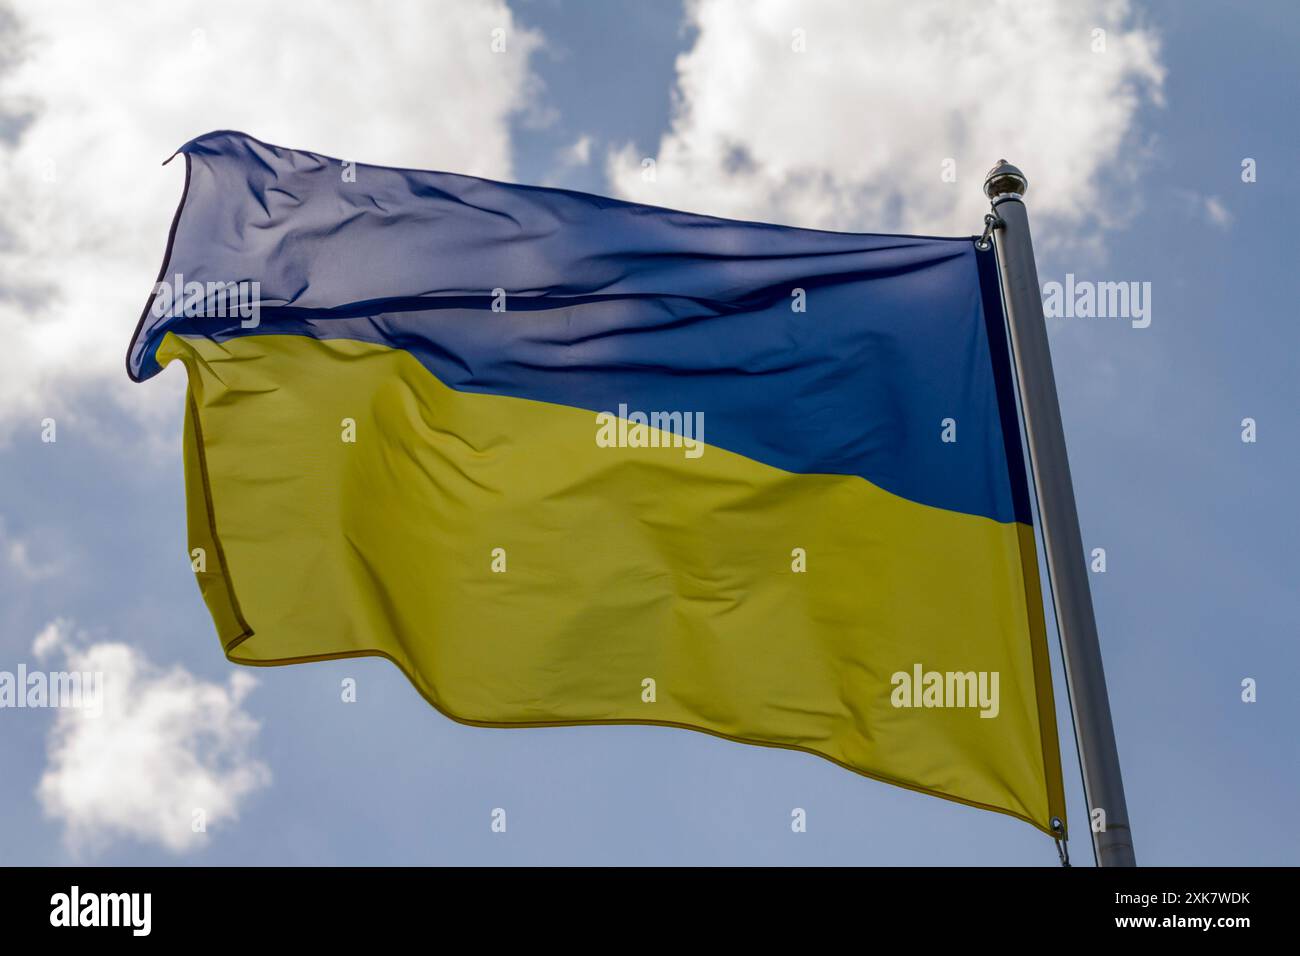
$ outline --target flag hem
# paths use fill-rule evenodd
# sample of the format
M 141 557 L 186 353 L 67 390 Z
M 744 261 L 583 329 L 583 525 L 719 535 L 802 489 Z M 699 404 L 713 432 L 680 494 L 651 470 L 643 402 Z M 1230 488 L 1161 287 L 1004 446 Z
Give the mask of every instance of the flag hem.
M 378 650 L 348 651 L 288 658 L 265 660 L 238 657 L 233 653 L 252 633 L 233 639 L 223 650 L 228 661 L 243 666 L 272 667 L 362 658 L 382 658 L 395 665 L 427 703 L 443 716 L 461 725 L 484 728 L 503 729 L 592 726 L 659 726 L 701 733 L 731 742 L 804 753 L 826 760 L 857 775 L 886 784 L 978 809 L 996 812 L 1024 822 L 1054 838 L 1059 836 L 1050 827 L 1014 810 L 995 806 L 898 780 L 885 775 L 861 769 L 818 751 L 798 745 L 734 736 L 686 723 L 648 719 L 583 719 L 540 721 L 487 721 L 459 716 L 438 703 L 419 686 L 408 669 L 388 653 Z
M 1038 560 L 1025 453 L 1020 434 L 1020 422 L 1008 331 L 1005 321 L 995 248 L 982 252 L 977 249 L 977 264 L 989 351 L 997 394 L 1009 478 L 1012 484 L 1013 508 L 1018 515 L 1017 528 L 1034 683 L 1041 751 L 1049 817 L 1059 818 L 1063 829 L 1059 832 L 1047 830 L 1054 837 L 1065 838 L 1069 835 L 1050 656 L 1048 647 L 1042 586 L 1038 571 Z

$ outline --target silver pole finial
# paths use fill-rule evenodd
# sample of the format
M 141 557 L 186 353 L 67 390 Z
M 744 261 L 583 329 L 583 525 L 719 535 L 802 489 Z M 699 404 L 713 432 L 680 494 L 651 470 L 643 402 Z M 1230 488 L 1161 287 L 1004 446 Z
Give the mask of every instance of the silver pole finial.
M 1027 179 L 1021 170 L 1004 159 L 1000 159 L 997 164 L 987 175 L 984 184 L 984 191 L 987 197 L 996 204 L 1001 197 L 1023 197 L 1027 190 L 1028 184 Z

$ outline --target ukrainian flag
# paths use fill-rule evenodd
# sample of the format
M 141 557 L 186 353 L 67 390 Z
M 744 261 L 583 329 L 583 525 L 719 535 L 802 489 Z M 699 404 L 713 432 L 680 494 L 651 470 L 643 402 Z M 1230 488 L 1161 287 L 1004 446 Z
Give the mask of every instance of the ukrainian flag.
M 238 132 L 211 132 L 181 147 L 188 174 L 160 276 L 129 349 L 128 373 L 142 381 L 179 358 L 189 381 L 184 441 L 190 546 L 198 581 L 229 660 L 270 665 L 372 655 L 390 658 L 434 707 L 455 720 L 488 727 L 637 722 L 687 728 L 743 742 L 808 751 L 872 778 L 1020 818 L 1048 832 L 1065 811 L 1037 565 L 995 263 L 969 239 L 833 233 L 717 219 L 586 195 L 441 173 L 360 165 L 263 143 Z M 995 675 L 996 707 L 977 702 L 974 676 Z

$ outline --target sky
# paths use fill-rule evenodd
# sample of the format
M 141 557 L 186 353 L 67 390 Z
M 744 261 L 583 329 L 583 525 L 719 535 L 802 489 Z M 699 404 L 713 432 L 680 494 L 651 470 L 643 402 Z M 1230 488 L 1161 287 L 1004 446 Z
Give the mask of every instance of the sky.
M 438 169 L 583 190 L 711 214 L 849 231 L 968 235 L 982 227 L 982 175 L 1003 155 L 1025 171 L 1041 281 L 1149 282 L 1150 319 L 1060 317 L 1047 319 L 1086 552 L 1105 548 L 1106 571 L 1090 574 L 1137 856 L 1146 865 L 1300 864 L 1297 534 L 1297 332 L 1295 299 L 1300 11 L 1289 1 L 862 2 L 560 2 L 553 0 L 255 4 L 0 2 L 0 583 L 0 669 L 100 669 L 128 691 L 93 724 L 71 710 L 0 708 L 0 864 L 528 864 L 1057 865 L 1052 841 L 1022 822 L 867 780 L 814 757 L 654 726 L 493 730 L 456 725 L 430 708 L 391 664 L 377 658 L 268 669 L 241 669 L 224 659 L 187 562 L 180 444 L 184 374 L 178 364 L 142 386 L 128 382 L 121 360 L 161 257 L 184 172 L 162 162 L 183 142 L 210 129 L 235 128 L 271 142 L 374 163 Z M 1054 634 L 1051 638 L 1075 864 L 1090 865 L 1082 792 Z M 791 832 L 793 807 L 807 811 L 807 833 Z M 357 702 L 340 701 L 341 680 L 356 680 Z M 507 809 L 507 832 L 491 831 L 493 809 Z M 189 826 L 194 805 L 206 807 L 206 831 Z

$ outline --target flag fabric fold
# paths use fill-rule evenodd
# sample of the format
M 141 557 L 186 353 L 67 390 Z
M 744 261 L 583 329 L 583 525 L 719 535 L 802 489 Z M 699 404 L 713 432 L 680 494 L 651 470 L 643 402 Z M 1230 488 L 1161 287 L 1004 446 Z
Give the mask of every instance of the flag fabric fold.
M 869 777 L 1021 818 L 1046 831 L 1065 813 L 1037 560 L 994 259 L 970 239 L 832 233 L 718 219 L 559 190 L 505 184 L 454 174 L 359 165 L 219 131 L 185 144 L 186 184 L 161 273 L 127 353 L 128 374 L 143 381 L 177 358 L 189 374 L 184 443 L 191 560 L 226 655 L 237 663 L 267 665 L 369 655 L 388 657 L 435 708 L 464 723 L 495 726 L 613 723 L 662 724 L 816 754 Z

